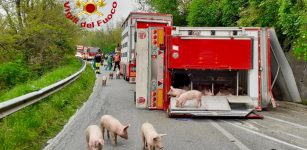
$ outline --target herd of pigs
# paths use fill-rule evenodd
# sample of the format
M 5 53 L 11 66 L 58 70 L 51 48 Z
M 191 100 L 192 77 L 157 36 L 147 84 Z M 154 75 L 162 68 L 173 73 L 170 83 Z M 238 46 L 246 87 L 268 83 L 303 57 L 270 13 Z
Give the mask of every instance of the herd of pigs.
M 127 140 L 128 138 L 128 131 L 127 131 L 130 125 L 131 124 L 125 125 L 125 126 L 121 124 L 119 120 L 110 115 L 105 115 L 101 117 L 100 122 L 100 127 L 96 125 L 92 125 L 88 126 L 85 132 L 86 132 L 86 141 L 88 146 L 88 150 L 100 150 L 103 148 L 105 131 L 106 129 L 108 139 L 109 139 L 111 135 L 111 141 L 113 145 L 117 145 L 117 136 L 118 136 Z M 156 147 L 161 149 L 163 148 L 161 139 L 163 138 L 161 137 L 167 134 L 158 134 L 154 128 L 152 124 L 151 124 L 147 122 L 142 124 L 141 129 L 142 137 L 143 149 L 147 148 L 149 150 L 154 150 Z
M 105 115 L 101 117 L 100 122 L 100 127 L 97 125 L 92 125 L 88 126 L 85 132 L 86 136 L 86 141 L 88 146 L 88 150 L 100 150 L 103 148 L 105 131 L 106 130 L 107 137 L 110 138 L 111 136 L 111 141 L 113 145 L 117 145 L 117 136 L 118 136 L 127 140 L 128 138 L 128 131 L 127 131 L 130 125 L 131 124 L 125 125 L 125 126 L 121 124 L 119 120 L 110 115 Z M 151 124 L 147 122 L 141 126 L 143 149 L 153 150 L 156 148 L 162 149 L 163 148 L 162 143 L 162 136 L 164 136 L 167 134 L 158 134 L 152 124 Z M 106 86 L 107 81 L 108 77 L 104 74 L 101 79 L 102 79 L 102 86 Z M 118 70 L 115 74 L 116 78 L 116 79 L 120 79 L 120 74 Z M 113 79 L 114 73 L 110 71 L 109 75 L 109 79 Z
M 117 136 L 118 136 L 127 140 L 128 138 L 128 133 L 127 131 L 130 125 L 130 124 L 126 125 L 122 125 L 119 120 L 110 115 L 103 115 L 100 120 L 100 127 L 96 125 L 90 125 L 86 130 L 86 139 L 88 146 L 88 150 L 102 150 L 104 143 L 104 134 L 106 129 L 108 139 L 111 133 L 111 141 L 113 145 L 117 145 Z M 168 95 L 172 97 L 176 97 L 176 107 L 183 107 L 185 103 L 189 100 L 197 100 L 197 107 L 201 107 L 201 100 L 202 96 L 227 96 L 232 95 L 233 91 L 231 88 L 221 87 L 216 95 L 208 87 L 203 87 L 202 90 L 191 90 L 187 87 L 183 87 L 182 89 L 176 88 L 171 87 Z M 154 128 L 152 124 L 147 122 L 142 124 L 141 129 L 142 137 L 141 137 L 143 145 L 143 149 L 153 150 L 156 148 L 163 149 L 161 138 L 167 134 L 158 134 Z M 108 78 L 105 74 L 102 78 L 102 86 L 105 86 Z M 113 79 L 114 72 L 109 72 L 109 79 Z M 120 74 L 118 70 L 115 74 L 117 80 L 120 78 Z

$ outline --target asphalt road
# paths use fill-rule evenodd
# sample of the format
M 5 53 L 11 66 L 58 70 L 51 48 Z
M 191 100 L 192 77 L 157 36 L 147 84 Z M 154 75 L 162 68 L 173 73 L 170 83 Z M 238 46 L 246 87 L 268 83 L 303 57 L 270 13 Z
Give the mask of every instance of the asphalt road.
M 265 118 L 261 120 L 231 119 L 217 119 L 195 118 L 181 119 L 167 118 L 165 111 L 153 111 L 136 109 L 133 100 L 133 93 L 135 86 L 121 79 L 108 80 L 106 88 L 101 86 L 100 74 L 97 79 L 96 84 L 92 94 L 89 99 L 70 120 L 64 128 L 55 138 L 51 139 L 49 143 L 45 148 L 47 150 L 86 150 L 85 129 L 92 124 L 98 124 L 101 116 L 107 114 L 112 115 L 120 120 L 124 124 L 132 124 L 128 130 L 129 136 L 128 140 L 118 138 L 118 145 L 113 147 L 110 140 L 105 138 L 105 144 L 103 149 L 110 150 L 138 150 L 142 149 L 140 128 L 142 123 L 147 121 L 153 124 L 156 129 L 159 133 L 166 133 L 167 135 L 163 137 L 164 149 L 169 150 L 267 150 L 286 150 L 307 149 L 307 107 L 295 104 L 287 103 L 281 103 L 277 109 L 264 112 L 261 112 Z

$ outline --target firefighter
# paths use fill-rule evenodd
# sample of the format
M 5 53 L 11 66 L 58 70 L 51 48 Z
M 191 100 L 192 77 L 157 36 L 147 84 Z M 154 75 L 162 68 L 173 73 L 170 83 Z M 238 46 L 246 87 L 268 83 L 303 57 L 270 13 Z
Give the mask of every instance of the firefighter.
M 107 70 L 111 70 L 112 69 L 113 55 L 111 54 L 110 53 L 107 59 L 107 65 L 108 63 L 107 67 Z
M 117 52 L 114 56 L 114 61 L 115 65 L 114 66 L 114 70 L 112 71 L 115 71 L 117 66 L 120 71 L 120 56 Z
M 95 55 L 94 59 L 95 67 L 96 70 L 94 71 L 99 74 L 100 74 L 100 69 L 102 58 L 101 52 L 99 52 Z

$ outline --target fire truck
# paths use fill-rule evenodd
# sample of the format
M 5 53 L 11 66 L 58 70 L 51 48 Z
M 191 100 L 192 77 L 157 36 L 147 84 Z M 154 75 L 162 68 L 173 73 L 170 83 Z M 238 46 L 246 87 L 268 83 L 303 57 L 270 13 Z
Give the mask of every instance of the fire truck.
M 168 26 L 161 27 L 137 28 L 136 45 L 136 91 L 135 99 L 137 108 L 165 110 L 169 116 L 220 116 L 243 117 L 260 117 L 253 112 L 271 106 L 276 107 L 275 99 L 272 92 L 271 69 L 271 51 L 270 28 L 250 27 L 177 27 Z M 176 107 L 176 98 L 167 96 L 171 86 L 177 88 L 181 88 L 185 86 L 191 89 L 201 90 L 202 87 L 208 87 L 214 94 L 214 96 L 203 96 L 200 109 L 196 107 L 196 101 L 188 101 L 182 108 Z M 229 87 L 233 90 L 232 94 L 224 96 L 215 96 L 225 86 Z
M 128 81 L 131 83 L 135 83 L 136 73 L 136 65 L 137 63 L 135 55 L 136 55 L 135 50 L 136 52 L 136 30 L 139 29 L 146 29 L 149 27 L 156 27 L 171 26 L 172 24 L 172 15 L 166 14 L 155 13 L 151 13 L 131 12 L 123 24 L 122 27 L 123 28 L 121 46 L 122 44 L 121 55 L 121 61 L 120 66 L 121 70 L 120 71 L 126 81 Z
M 87 60 L 92 60 L 99 51 L 100 48 L 98 47 L 86 47 L 85 52 L 86 50 L 85 57 Z

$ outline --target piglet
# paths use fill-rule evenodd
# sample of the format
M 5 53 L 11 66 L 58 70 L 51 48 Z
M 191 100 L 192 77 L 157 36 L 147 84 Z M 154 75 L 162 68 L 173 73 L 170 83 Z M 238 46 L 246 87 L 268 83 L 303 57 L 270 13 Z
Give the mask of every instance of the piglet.
M 112 72 L 110 72 L 109 75 L 109 79 L 113 79 L 113 77 L 114 73 Z
M 221 88 L 223 89 L 220 89 L 218 93 L 217 92 L 216 96 L 231 96 L 232 95 L 232 91 L 231 93 L 232 89 L 231 88 L 225 89 Z
M 200 91 L 196 90 L 190 90 L 192 91 L 188 91 L 180 95 L 178 99 L 177 97 L 176 106 L 177 107 L 183 107 L 186 102 L 186 101 L 191 100 L 192 100 L 196 99 L 198 103 L 197 106 L 197 108 L 201 107 L 201 99 L 203 94 Z
M 202 94 L 206 96 L 214 96 L 213 91 L 212 93 L 211 89 L 208 89 L 206 88 L 202 90 Z
M 171 86 L 170 91 L 168 93 L 169 96 L 173 97 L 177 97 L 177 98 L 182 94 L 188 91 L 186 91 L 186 90 L 174 88 Z
M 104 75 L 103 77 L 102 75 L 102 86 L 106 86 L 107 78 L 108 77 Z
M 86 139 L 88 146 L 88 150 L 102 150 L 104 143 L 104 141 L 102 137 L 101 129 L 96 125 L 90 125 L 92 126 L 88 126 L 88 128 L 86 130 Z
M 118 69 L 116 72 L 116 79 L 120 79 L 120 71 Z
M 107 130 L 107 134 L 108 138 L 110 137 L 109 134 L 110 131 L 111 133 L 112 143 L 113 145 L 117 145 L 117 135 L 127 140 L 128 138 L 128 134 L 127 130 L 130 125 L 127 125 L 125 126 L 120 123 L 119 120 L 115 119 L 113 116 L 109 115 L 106 115 L 102 116 L 100 121 L 102 130 L 102 135 L 104 140 L 104 135 L 105 129 Z
M 163 138 L 161 137 L 167 135 L 165 134 L 158 134 L 154 128 L 150 123 L 147 122 L 143 124 L 141 128 L 142 137 L 143 149 L 145 149 L 147 144 L 147 146 L 148 150 L 154 150 L 157 146 L 157 148 L 162 149 L 163 147 L 161 139 Z

